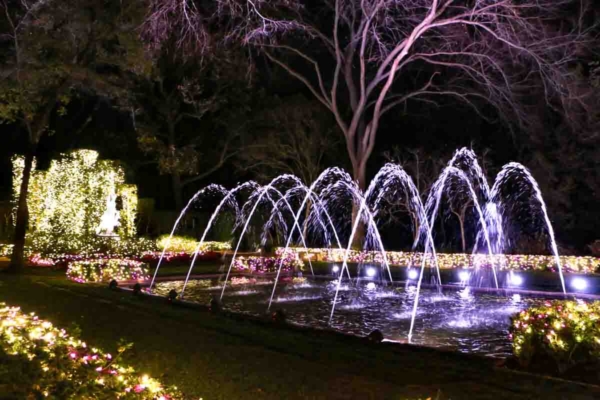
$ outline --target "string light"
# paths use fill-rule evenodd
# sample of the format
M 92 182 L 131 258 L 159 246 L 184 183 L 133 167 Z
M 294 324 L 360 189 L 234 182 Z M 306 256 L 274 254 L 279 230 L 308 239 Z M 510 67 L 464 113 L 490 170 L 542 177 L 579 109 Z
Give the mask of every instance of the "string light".
M 102 247 L 102 240 L 94 233 L 104 212 L 109 194 L 114 193 L 120 197 L 121 201 L 119 237 L 124 238 L 133 238 L 136 232 L 135 219 L 137 211 L 137 187 L 125 183 L 125 172 L 117 162 L 108 160 L 99 160 L 97 152 L 90 150 L 78 150 L 61 156 L 58 160 L 53 160 L 46 171 L 36 170 L 32 171 L 27 202 L 29 213 L 29 226 L 28 239 L 36 252 L 44 253 L 57 251 L 71 253 L 86 252 Z M 18 199 L 24 166 L 24 157 L 13 157 L 13 187 L 15 199 Z
M 41 376 L 37 377 L 34 391 L 46 397 L 63 397 L 66 382 L 76 388 L 80 395 L 87 393 L 90 398 L 123 398 L 156 400 L 160 399 L 169 400 L 182 399 L 183 395 L 174 387 L 165 387 L 158 381 L 146 375 L 139 376 L 132 367 L 118 362 L 120 355 L 130 347 L 121 345 L 118 353 L 115 357 L 97 348 L 91 348 L 78 338 L 68 334 L 65 330 L 55 327 L 51 322 L 39 319 L 34 313 L 25 314 L 17 307 L 10 307 L 0 302 L 0 345 L 7 354 L 23 356 L 42 371 Z
M 282 271 L 299 270 L 304 270 L 305 266 L 304 262 L 293 252 L 289 252 L 284 255 L 281 252 L 278 257 L 239 257 L 234 260 L 233 268 L 239 271 L 247 271 L 253 273 L 267 273 L 276 272 L 280 266 Z
M 493 265 L 500 270 L 526 271 L 531 270 L 558 272 L 555 256 L 535 255 L 515 255 L 495 254 L 490 256 L 489 254 L 437 253 L 437 263 L 441 269 L 489 268 Z M 600 272 L 600 258 L 588 256 L 559 256 L 563 272 L 588 274 Z M 387 262 L 392 265 L 420 267 L 424 256 L 426 267 L 435 267 L 434 259 L 431 254 L 424 255 L 418 252 L 408 252 L 386 251 Z M 343 262 L 346 249 L 307 249 L 298 247 L 287 249 L 298 254 L 311 253 L 315 260 L 336 263 Z M 384 263 L 382 253 L 377 251 L 361 251 L 351 250 L 346 261 L 354 263 Z M 283 248 L 278 248 L 275 254 L 282 254 Z
M 156 240 L 157 247 L 161 252 L 166 246 L 168 251 L 172 252 L 193 254 L 198 247 L 198 241 L 194 238 L 174 235 L 169 239 L 170 235 L 162 235 Z M 231 250 L 231 244 L 227 242 L 207 241 L 209 242 L 203 242 L 199 249 L 200 252 L 214 251 L 215 252 L 222 252 Z
M 560 364 L 572 364 L 579 361 L 596 361 L 600 355 L 600 301 L 587 303 L 582 301 L 564 301 L 557 300 L 546 302 L 542 305 L 533 307 L 523 311 L 511 318 L 510 335 L 515 355 L 526 363 L 533 354 L 550 354 Z
M 146 280 L 150 279 L 148 265 L 134 260 L 122 259 L 97 259 L 95 260 L 76 261 L 68 263 L 68 268 L 66 274 L 68 278 L 79 283 L 96 282 L 107 282 L 113 280 L 119 281 L 136 280 Z

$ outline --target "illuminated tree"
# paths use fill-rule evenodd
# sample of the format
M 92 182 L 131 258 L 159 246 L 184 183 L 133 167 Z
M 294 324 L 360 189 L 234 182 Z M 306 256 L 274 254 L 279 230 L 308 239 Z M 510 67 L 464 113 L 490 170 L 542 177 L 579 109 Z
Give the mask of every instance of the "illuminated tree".
M 27 202 L 29 213 L 29 227 L 28 238 L 31 242 L 34 251 L 46 253 L 50 251 L 72 253 L 83 251 L 93 253 L 97 244 L 96 229 L 105 210 L 107 198 L 111 194 L 116 194 L 120 201 L 119 219 L 120 223 L 118 230 L 119 235 L 123 240 L 135 236 L 136 231 L 135 220 L 137 209 L 137 190 L 135 186 L 125 184 L 125 172 L 115 161 L 99 160 L 97 152 L 89 150 L 81 150 L 62 155 L 58 160 L 54 160 L 46 171 L 34 171 L 30 178 L 30 188 Z M 19 198 L 21 184 L 24 168 L 24 157 L 16 157 L 13 161 L 13 187 L 15 200 Z
M 143 33 L 155 48 L 175 35 L 179 46 L 189 51 L 209 52 L 218 40 L 229 42 L 237 41 L 251 46 L 304 84 L 322 104 L 332 112 L 345 138 L 355 178 L 363 189 L 366 185 L 366 164 L 372 152 L 381 117 L 396 106 L 419 101 L 436 104 L 435 96 L 451 96 L 465 102 L 479 113 L 483 102 L 493 105 L 501 116 L 527 126 L 527 114 L 520 95 L 540 93 L 549 106 L 556 107 L 572 98 L 568 82 L 572 76 L 566 68 L 586 39 L 585 32 L 575 25 L 581 18 L 563 30 L 559 23 L 569 6 L 584 3 L 568 0 L 481 1 L 425 0 L 340 0 L 310 4 L 295 0 L 258 1 L 228 0 L 217 2 L 215 8 L 190 0 L 153 0 Z
M 574 7 L 583 15 L 585 2 L 570 0 L 405 0 L 338 0 L 307 3 L 297 0 L 254 1 L 248 0 L 225 0 L 208 4 L 192 0 L 152 0 L 143 35 L 155 49 L 175 35 L 178 39 L 177 45 L 184 51 L 209 52 L 221 43 L 242 43 L 257 51 L 303 84 L 333 115 L 344 137 L 355 180 L 362 190 L 367 186 L 366 166 L 374 147 L 381 117 L 398 106 L 409 107 L 418 102 L 438 106 L 442 95 L 464 102 L 482 117 L 489 114 L 483 108 L 490 104 L 503 120 L 526 129 L 532 116 L 526 101 L 536 96 L 549 107 L 563 110 L 578 99 L 572 92 L 572 76 L 567 65 L 575 59 L 588 39 L 586 30 L 578 25 L 585 19 L 577 17 L 565 22 L 570 7 Z
M 90 0 L 1 0 L 2 19 L 0 36 L 4 41 L 5 56 L 0 84 L 0 121 L 17 124 L 26 134 L 29 145 L 25 155 L 23 176 L 17 208 L 14 247 L 11 263 L 11 271 L 21 271 L 23 264 L 23 248 L 28 215 L 27 208 L 28 187 L 37 145 L 44 134 L 50 131 L 51 116 L 63 116 L 66 112 L 66 106 L 74 92 L 81 86 L 117 97 L 124 92 L 116 86 L 120 79 L 120 71 L 131 70 L 141 74 L 148 66 L 144 52 L 137 39 L 137 29 L 144 10 L 136 0 L 106 3 Z

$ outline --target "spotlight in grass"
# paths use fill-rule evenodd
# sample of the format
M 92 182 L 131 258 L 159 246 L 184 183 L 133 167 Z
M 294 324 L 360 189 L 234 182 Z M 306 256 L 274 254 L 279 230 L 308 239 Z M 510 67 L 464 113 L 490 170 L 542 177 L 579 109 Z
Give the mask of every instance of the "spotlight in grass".
M 470 273 L 466 271 L 460 271 L 458 275 L 459 278 L 461 282 L 465 282 L 469 280 L 470 276 Z
M 582 278 L 576 277 L 578 278 L 574 278 L 571 282 L 571 285 L 575 290 L 580 291 L 581 291 L 585 290 L 588 286 L 588 284 L 586 280 Z
M 513 286 L 519 286 L 523 284 L 523 280 L 522 276 L 510 273 L 510 284 Z
M 375 290 L 376 288 L 376 284 L 373 282 L 369 282 L 367 285 L 367 289 L 370 290 Z
M 136 283 L 133 288 L 133 293 L 135 296 L 139 296 L 141 294 L 142 290 L 142 288 L 140 284 L 138 283 Z
M 414 269 L 409 269 L 408 272 L 408 279 L 413 280 L 417 279 L 418 277 L 418 271 Z
M 369 277 L 375 277 L 377 273 L 376 269 L 372 267 L 368 267 L 366 271 L 366 275 Z
M 340 269 L 338 265 L 334 265 L 332 269 L 333 274 L 334 273 L 338 273 Z

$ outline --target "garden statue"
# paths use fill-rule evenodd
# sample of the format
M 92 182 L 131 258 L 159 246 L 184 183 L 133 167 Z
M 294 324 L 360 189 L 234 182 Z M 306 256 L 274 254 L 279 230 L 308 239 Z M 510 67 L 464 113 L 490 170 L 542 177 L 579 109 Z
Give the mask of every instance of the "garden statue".
M 114 231 L 115 227 L 119 225 L 119 220 L 120 216 L 116 206 L 116 200 L 117 196 L 113 193 L 108 196 L 106 206 L 106 210 L 102 216 L 100 223 L 96 230 L 97 235 L 102 236 L 119 237 Z

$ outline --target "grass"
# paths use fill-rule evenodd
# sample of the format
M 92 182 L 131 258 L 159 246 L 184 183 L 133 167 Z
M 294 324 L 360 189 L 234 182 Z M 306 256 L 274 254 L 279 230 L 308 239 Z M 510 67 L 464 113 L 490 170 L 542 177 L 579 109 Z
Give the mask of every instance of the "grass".
M 600 398 L 600 389 L 515 372 L 496 366 L 494 360 L 460 354 L 392 344 L 372 344 L 358 338 L 332 333 L 282 327 L 238 317 L 211 314 L 205 311 L 171 306 L 164 300 L 133 296 L 130 292 L 110 291 L 103 285 L 80 285 L 65 280 L 61 272 L 31 271 L 22 276 L 0 275 L 0 301 L 20 306 L 27 312 L 32 311 L 62 327 L 68 328 L 74 323 L 81 328 L 82 337 L 89 343 L 111 351 L 120 337 L 135 343 L 131 362 L 137 370 L 177 386 L 193 398 L 216 399 L 339 399 L 358 398 L 397 399 L 434 397 L 441 390 L 440 399 L 501 399 L 564 398 L 575 399 Z M 0 368 L 0 387 L 4 382 Z

